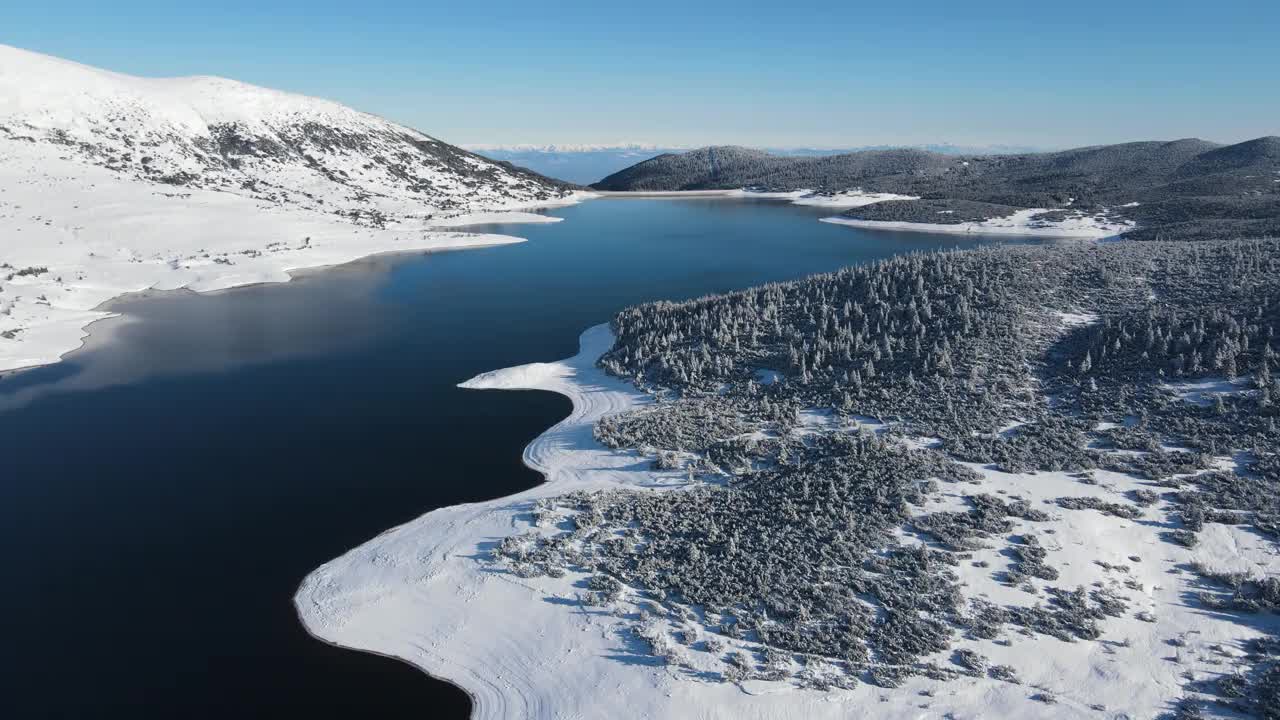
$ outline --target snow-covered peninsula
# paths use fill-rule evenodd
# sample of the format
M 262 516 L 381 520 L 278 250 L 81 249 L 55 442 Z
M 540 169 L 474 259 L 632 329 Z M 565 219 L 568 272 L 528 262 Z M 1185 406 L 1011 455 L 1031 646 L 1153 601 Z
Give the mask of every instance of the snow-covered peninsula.
M 573 697 L 587 715 L 606 716 L 615 705 L 617 686 L 630 688 L 637 698 L 654 680 L 630 665 L 597 662 L 617 644 L 608 626 L 565 604 L 539 602 L 539 589 L 508 574 L 493 571 L 486 556 L 496 542 L 519 528 L 538 500 L 569 491 L 664 481 L 632 470 L 637 458 L 606 450 L 592 439 L 592 426 L 601 417 L 640 406 L 648 400 L 627 383 L 608 376 L 594 365 L 599 356 L 612 345 L 612 334 L 602 324 L 583 333 L 579 354 L 561 362 L 531 364 L 483 374 L 461 385 L 473 389 L 534 389 L 562 393 L 574 402 L 570 416 L 533 441 L 525 450 L 524 463 L 546 475 L 547 482 L 520 494 L 487 502 L 439 509 L 385 533 L 314 571 L 302 584 L 294 599 L 302 622 L 316 637 L 342 646 L 395 656 L 463 687 L 475 700 L 474 718 L 557 717 L 569 709 L 564 700 Z
M 604 606 L 586 600 L 588 575 L 571 570 L 563 577 L 523 577 L 497 561 L 496 549 L 504 539 L 524 533 L 553 533 L 574 521 L 549 509 L 567 493 L 621 488 L 654 493 L 683 492 L 696 483 L 678 470 L 658 470 L 636 452 L 609 450 L 593 439 L 593 426 L 603 418 L 647 406 L 652 398 L 598 368 L 597 361 L 615 342 L 607 325 L 585 331 L 578 355 L 560 362 L 531 364 L 483 374 L 460 385 L 472 389 L 535 389 L 561 393 L 573 401 L 572 413 L 525 448 L 524 463 L 544 474 L 546 483 L 514 496 L 437 510 L 378 536 L 316 570 L 303 581 L 294 600 L 301 621 L 314 636 L 340 646 L 400 658 L 469 692 L 475 718 L 635 717 L 640 718 L 847 718 L 851 713 L 874 718 L 1096 718 L 1103 707 L 1107 717 L 1153 717 L 1175 704 L 1187 676 L 1214 677 L 1238 666 L 1247 642 L 1264 636 L 1274 625 L 1241 624 L 1183 601 L 1199 581 L 1176 570 L 1194 564 L 1267 573 L 1280 572 L 1280 561 L 1266 543 L 1244 528 L 1215 526 L 1194 549 L 1162 541 L 1161 525 L 1089 511 L 1057 512 L 1049 521 L 1018 521 L 1012 530 L 1045 536 L 1064 585 L 1123 590 L 1137 607 L 1128 617 L 1109 620 L 1102 640 L 1081 642 L 1034 635 L 963 639 L 955 648 L 1017 671 L 1014 681 L 979 675 L 958 680 L 916 676 L 891 689 L 861 682 L 842 689 L 830 684 L 840 672 L 817 661 L 788 669 L 786 678 L 723 681 L 724 662 L 693 647 L 717 641 L 702 634 L 655 657 L 656 638 L 689 632 L 678 620 L 643 610 L 649 601 L 628 595 Z M 1063 497 L 1104 504 L 1149 484 L 1119 473 L 1098 472 L 1089 484 L 1070 472 L 1015 473 L 974 464 L 976 487 L 953 486 L 930 501 L 920 512 L 963 511 L 968 496 L 980 492 L 1025 499 L 1032 507 L 1064 503 Z M 967 599 L 1029 607 L 1039 598 L 998 581 L 987 568 L 1007 561 L 999 547 L 976 550 L 959 571 Z M 804 420 L 800 432 L 810 432 L 836 421 L 820 411 Z M 862 429 L 880 432 L 885 426 L 864 419 Z M 950 650 L 929 659 L 947 665 Z
M 469 689 L 477 717 L 834 718 L 856 714 L 874 718 L 1194 717 L 1204 705 L 1264 718 L 1280 696 L 1280 665 L 1275 659 L 1280 558 L 1276 551 L 1274 360 L 1265 323 L 1242 324 L 1233 316 L 1275 318 L 1275 305 L 1255 306 L 1275 286 L 1275 241 L 1170 246 L 1142 243 L 1038 244 L 909 257 L 729 294 L 631 307 L 583 335 L 575 358 L 485 373 L 461 385 L 473 389 L 543 389 L 569 396 L 574 412 L 526 448 L 525 459 L 547 482 L 513 497 L 437 510 L 367 542 L 307 576 L 294 599 L 301 619 L 315 635 L 336 644 L 398 657 Z M 1221 373 L 1253 379 L 1219 383 L 1200 349 L 1189 359 L 1166 340 L 1194 325 L 1200 348 L 1218 347 Z M 1204 314 L 1205 321 L 1157 309 L 1151 299 Z M 913 319 L 871 327 L 871 316 Z
M 89 323 L 111 315 L 100 306 L 119 295 L 150 289 L 214 290 L 255 283 L 288 281 L 290 270 L 339 264 L 378 253 L 462 248 L 519 241 L 509 236 L 467 234 L 453 229 L 480 222 L 546 222 L 547 216 L 510 212 L 574 202 L 581 196 L 555 181 L 485 160 L 417 132 L 331 102 L 256 87 L 218 78 L 144 79 L 113 73 L 0 45 L 0 272 L 0 371 L 50 363 L 79 346 Z

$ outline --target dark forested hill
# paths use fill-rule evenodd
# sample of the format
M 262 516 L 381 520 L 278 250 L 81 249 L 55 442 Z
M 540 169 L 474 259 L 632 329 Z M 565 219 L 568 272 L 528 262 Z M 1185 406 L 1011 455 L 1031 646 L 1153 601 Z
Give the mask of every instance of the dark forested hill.
M 888 177 L 906 174 L 938 174 L 960 161 L 957 157 L 916 149 L 869 150 L 831 156 L 795 157 L 774 155 L 764 151 L 735 146 L 716 146 L 675 154 L 665 154 L 638 164 L 608 177 L 593 186 L 597 189 L 611 191 L 648 190 L 654 191 L 735 188 L 754 186 L 785 189 L 800 188 L 842 190 L 876 177 Z
M 716 146 L 680 153 L 666 153 L 637 164 L 606 177 L 592 187 L 605 190 L 682 190 L 742 186 L 733 184 L 739 178 L 753 176 L 772 169 L 786 167 L 799 159 L 772 155 L 764 151 L 735 146 Z
M 1226 146 L 1196 139 L 1139 142 L 1080 148 L 1052 153 L 958 156 L 909 149 L 864 151 L 825 157 L 783 157 L 741 147 L 711 147 L 680 154 L 661 155 L 605 178 L 593 187 L 610 191 L 639 191 L 749 188 L 835 192 L 856 188 L 914 196 L 927 200 L 963 201 L 1015 208 L 1107 209 L 1139 223 L 1130 235 L 1137 238 L 1196 239 L 1280 234 L 1280 137 L 1266 137 Z M 919 201 L 897 201 L 891 215 L 900 220 L 936 219 L 937 212 Z M 849 211 L 853 217 L 886 212 L 882 208 Z

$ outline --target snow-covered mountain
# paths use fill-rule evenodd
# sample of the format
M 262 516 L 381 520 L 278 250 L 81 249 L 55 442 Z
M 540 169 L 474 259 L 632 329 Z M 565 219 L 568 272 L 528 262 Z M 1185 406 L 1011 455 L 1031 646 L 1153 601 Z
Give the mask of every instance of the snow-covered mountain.
M 496 205 L 544 201 L 565 194 L 563 185 L 526 171 L 496 163 L 416 131 L 332 102 L 258 87 L 217 77 L 154 79 L 127 76 L 7 46 L 0 46 L 0 141 L 26 141 L 59 146 L 66 157 L 101 166 L 130 177 L 179 186 L 218 190 L 380 222 L 384 217 L 425 216 L 489 209 Z
M 121 294 L 154 289 L 210 290 L 254 283 L 288 281 L 291 270 L 344 263 L 373 254 L 511 242 L 516 238 L 444 230 L 480 220 L 554 221 L 546 216 L 507 211 L 576 201 L 572 188 L 534 173 L 489 160 L 394 123 L 329 102 L 212 77 L 144 80 L 0 45 L 0 371 L 48 363 L 80 345 L 87 324 L 109 316 L 102 304 Z

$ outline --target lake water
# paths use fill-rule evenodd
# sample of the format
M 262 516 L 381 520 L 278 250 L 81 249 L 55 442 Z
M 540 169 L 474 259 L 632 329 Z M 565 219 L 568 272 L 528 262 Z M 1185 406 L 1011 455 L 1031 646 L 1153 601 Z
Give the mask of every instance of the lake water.
M 553 211 L 560 224 L 484 227 L 530 239 L 522 245 L 375 259 L 307 275 L 292 283 L 245 288 L 207 296 L 180 294 L 118 302 L 130 321 L 58 365 L 0 378 L 0 539 L 5 553 L 0 608 L 0 693 L 6 718 L 238 718 L 467 717 L 469 701 L 461 691 L 393 660 L 332 648 L 308 637 L 295 619 L 290 597 L 308 571 L 380 532 L 437 507 L 507 495 L 540 482 L 520 461 L 523 446 L 569 412 L 568 400 L 546 392 L 465 392 L 454 385 L 485 370 L 571 356 L 581 331 L 628 305 L 649 300 L 685 298 L 826 271 L 899 253 L 982 243 L 980 238 L 866 231 L 816 222 L 829 212 L 771 201 L 608 199 Z

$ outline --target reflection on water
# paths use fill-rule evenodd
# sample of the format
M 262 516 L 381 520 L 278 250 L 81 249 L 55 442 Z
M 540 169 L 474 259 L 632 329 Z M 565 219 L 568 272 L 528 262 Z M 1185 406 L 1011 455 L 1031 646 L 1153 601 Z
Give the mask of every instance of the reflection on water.
M 184 291 L 146 293 L 119 299 L 104 308 L 120 315 L 94 324 L 84 346 L 62 363 L 18 372 L 0 382 L 0 411 L 13 410 L 49 392 L 83 391 L 130 383 L 157 376 L 229 371 L 250 364 L 274 362 L 307 355 L 337 352 L 368 342 L 376 334 L 395 330 L 384 325 L 397 317 L 380 312 L 376 292 L 393 261 L 382 256 L 326 271 L 300 273 L 282 293 L 278 287 L 261 285 L 202 295 Z
M 824 211 L 753 201 L 608 200 L 553 211 L 567 219 L 561 224 L 486 228 L 527 237 L 525 244 L 405 257 L 385 257 L 307 276 L 287 285 L 266 285 L 204 296 L 185 294 L 122 300 L 114 308 L 126 316 L 64 363 L 0 378 L 0 545 L 6 552 L 6 592 L 0 594 L 0 633 L 8 659 L 0 684 L 9 717 L 173 718 L 282 717 L 337 718 L 418 715 L 465 718 L 468 705 L 464 693 L 385 659 L 330 648 L 306 636 L 292 615 L 291 594 L 307 571 L 376 534 L 436 507 L 511 494 L 540 480 L 520 462 L 523 446 L 569 411 L 566 399 L 547 393 L 476 393 L 455 388 L 456 383 L 494 368 L 572 356 L 580 332 L 628 305 L 654 299 L 679 299 L 825 271 L 901 252 L 974 244 L 971 238 L 863 231 L 816 222 Z

